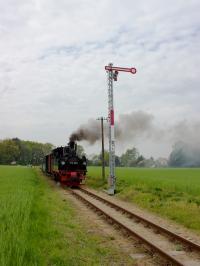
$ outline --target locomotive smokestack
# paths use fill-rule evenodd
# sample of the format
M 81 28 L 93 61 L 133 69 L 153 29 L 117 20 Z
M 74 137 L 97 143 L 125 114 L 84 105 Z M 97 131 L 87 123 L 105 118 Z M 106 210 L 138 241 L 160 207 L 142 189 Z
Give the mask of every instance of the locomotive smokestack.
M 71 149 L 76 151 L 77 149 L 77 143 L 73 140 L 70 139 L 69 143 L 67 144 L 69 145 Z
M 75 142 L 70 140 L 69 145 L 71 149 L 74 149 Z

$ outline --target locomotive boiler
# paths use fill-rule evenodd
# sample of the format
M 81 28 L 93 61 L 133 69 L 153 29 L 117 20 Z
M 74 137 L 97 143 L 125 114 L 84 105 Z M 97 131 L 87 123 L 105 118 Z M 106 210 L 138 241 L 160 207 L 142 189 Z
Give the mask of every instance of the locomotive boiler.
M 78 187 L 84 180 L 86 176 L 87 168 L 87 161 L 85 156 L 80 157 L 77 153 L 77 145 L 74 141 L 70 141 L 67 146 L 63 147 L 60 147 L 53 149 L 51 153 L 45 156 L 44 160 L 43 167 L 42 166 L 44 172 L 52 176 L 55 181 L 59 182 L 63 185 L 65 185 L 71 187 Z

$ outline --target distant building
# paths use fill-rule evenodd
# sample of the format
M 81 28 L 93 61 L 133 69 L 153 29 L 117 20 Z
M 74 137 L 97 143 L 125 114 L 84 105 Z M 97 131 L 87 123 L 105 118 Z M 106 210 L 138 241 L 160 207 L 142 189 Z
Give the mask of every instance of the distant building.
M 160 157 L 161 158 L 159 158 L 155 161 L 156 167 L 167 167 L 168 165 L 168 159 Z

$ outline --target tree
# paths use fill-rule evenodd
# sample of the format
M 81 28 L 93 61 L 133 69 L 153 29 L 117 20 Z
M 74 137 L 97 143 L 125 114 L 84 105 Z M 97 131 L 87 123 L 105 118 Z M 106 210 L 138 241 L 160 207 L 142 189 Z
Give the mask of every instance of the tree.
M 134 147 L 131 149 L 127 149 L 127 150 L 123 155 L 122 153 L 121 160 L 121 164 L 122 166 L 126 166 L 130 167 L 132 166 L 136 166 L 139 155 L 139 154 L 138 150 Z
M 104 150 L 104 158 L 105 166 L 108 166 L 109 164 L 109 152 L 106 150 Z M 101 162 L 102 165 L 102 153 L 99 154 L 99 159 Z
M 144 165 L 142 166 L 147 167 L 151 167 L 151 168 L 156 166 L 155 161 L 153 157 L 148 158 L 150 159 L 145 159 L 143 162 Z
M 0 142 L 0 163 L 3 164 L 9 164 L 14 161 L 18 161 L 17 160 L 19 156 L 20 152 L 18 145 L 13 141 L 9 139 L 7 139 Z
M 101 164 L 101 160 L 99 156 L 99 155 L 96 154 L 92 156 L 91 160 L 90 160 L 92 165 L 96 166 L 100 166 Z
M 121 166 L 121 161 L 120 156 L 115 155 L 115 165 L 117 166 Z
M 4 140 L 0 142 L 0 163 L 3 164 L 9 164 L 13 161 L 15 161 L 19 164 L 23 164 L 24 165 L 29 164 L 33 164 L 38 165 L 42 163 L 43 159 L 46 154 L 50 153 L 53 147 L 53 145 L 49 143 L 44 144 L 36 142 L 28 141 L 24 141 L 17 138 L 13 138 L 13 139 Z
M 171 166 L 180 167 L 184 165 L 187 161 L 186 155 L 184 149 L 185 151 L 185 144 L 183 142 L 179 141 L 174 144 L 173 149 L 169 157 L 169 165 Z
M 145 157 L 141 155 L 137 158 L 136 163 L 136 165 L 140 167 L 146 166 L 145 165 Z
M 198 143 L 193 144 L 189 143 L 186 143 L 182 141 L 181 141 L 174 143 L 173 149 L 169 157 L 169 165 L 175 167 L 196 167 L 200 166 L 200 148 L 198 144 Z
M 79 157 L 83 157 L 81 156 L 85 155 L 85 153 L 84 149 L 81 145 L 77 145 L 77 153 Z

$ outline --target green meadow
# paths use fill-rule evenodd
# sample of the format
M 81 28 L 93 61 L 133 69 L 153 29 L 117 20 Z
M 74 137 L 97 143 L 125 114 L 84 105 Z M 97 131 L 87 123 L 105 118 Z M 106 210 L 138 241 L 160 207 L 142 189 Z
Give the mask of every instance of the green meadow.
M 112 240 L 95 233 L 90 233 L 90 225 L 85 225 L 80 219 L 78 214 L 73 205 L 62 197 L 59 189 L 51 185 L 38 169 L 17 166 L 13 167 L 7 166 L 0 166 L 0 265 L 4 266 L 55 265 L 64 266 L 69 265 L 110 265 L 113 263 L 116 265 L 133 265 L 132 261 L 124 255 L 120 254 L 119 250 L 112 247 L 113 243 Z
M 200 168 L 165 168 L 161 169 L 153 168 L 116 168 L 117 184 L 117 196 L 126 201 L 129 201 L 134 203 L 153 212 L 157 213 L 161 216 L 166 217 L 200 233 Z M 87 184 L 95 188 L 106 188 L 106 182 L 103 182 L 101 176 L 101 167 L 89 167 Z M 108 169 L 106 169 L 107 174 L 108 176 Z

